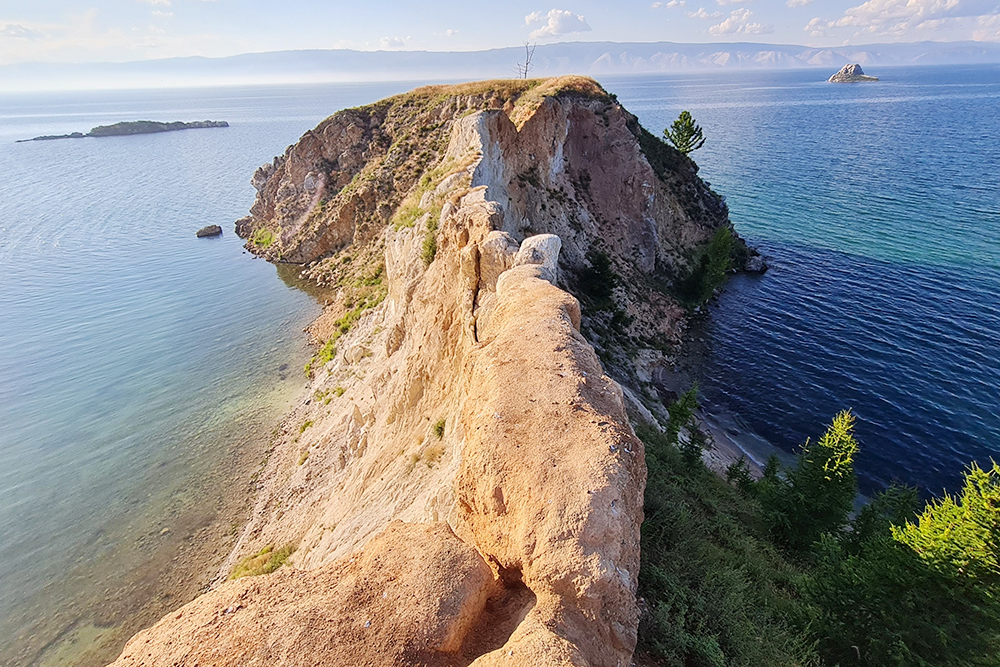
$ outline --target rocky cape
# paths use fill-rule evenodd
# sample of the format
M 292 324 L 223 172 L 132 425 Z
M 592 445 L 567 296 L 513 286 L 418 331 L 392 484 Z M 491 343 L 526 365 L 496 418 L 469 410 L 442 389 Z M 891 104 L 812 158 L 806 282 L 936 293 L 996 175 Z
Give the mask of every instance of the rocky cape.
M 258 195 L 249 216 L 236 223 L 248 249 L 272 261 L 302 264 L 302 276 L 331 290 L 329 304 L 310 330 L 321 348 L 310 365 L 311 391 L 285 419 L 263 469 L 252 514 L 212 590 L 133 637 L 115 665 L 630 665 L 640 619 L 636 593 L 646 468 L 642 443 L 634 436 L 633 420 L 657 425 L 666 418 L 653 381 L 684 329 L 687 312 L 671 287 L 695 271 L 710 239 L 731 227 L 725 202 L 698 177 L 696 164 L 649 133 L 591 78 L 566 77 L 546 80 L 489 82 L 425 88 L 331 116 L 252 177 Z M 225 581 L 235 566 L 283 546 L 289 562 L 272 574 Z M 732 260 L 743 264 L 754 256 L 737 237 Z
M 164 122 L 140 120 L 123 122 L 110 125 L 96 127 L 86 134 L 78 132 L 62 135 L 46 135 L 18 141 L 17 143 L 63 139 L 74 139 L 94 137 L 124 136 L 177 131 L 191 129 L 216 128 L 230 127 L 227 121 Z
M 865 75 L 860 64 L 847 64 L 827 80 L 833 83 L 844 83 L 871 82 L 878 81 L 877 77 Z

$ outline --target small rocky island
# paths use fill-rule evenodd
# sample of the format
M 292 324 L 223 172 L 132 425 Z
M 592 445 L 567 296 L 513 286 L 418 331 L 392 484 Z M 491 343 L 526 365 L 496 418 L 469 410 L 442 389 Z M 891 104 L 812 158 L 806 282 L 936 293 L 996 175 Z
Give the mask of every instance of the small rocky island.
M 61 135 L 46 135 L 18 141 L 18 143 L 30 141 L 41 141 L 61 139 L 76 139 L 90 137 L 98 137 L 121 136 L 167 132 L 191 129 L 230 127 L 226 121 L 164 122 L 141 120 L 139 121 L 131 121 L 96 127 L 86 134 L 78 132 Z
M 877 77 L 865 75 L 860 64 L 847 64 L 839 71 L 830 77 L 828 81 L 834 83 L 845 83 L 868 82 L 878 81 Z

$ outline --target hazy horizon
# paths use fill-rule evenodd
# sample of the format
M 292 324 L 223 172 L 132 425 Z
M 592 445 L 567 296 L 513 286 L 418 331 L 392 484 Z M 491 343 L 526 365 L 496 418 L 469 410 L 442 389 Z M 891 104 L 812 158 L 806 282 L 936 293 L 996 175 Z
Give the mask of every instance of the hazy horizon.
M 993 0 L 652 0 L 621 0 L 615 3 L 581 0 L 550 5 L 524 0 L 486 6 L 473 2 L 400 3 L 384 0 L 360 3 L 289 0 L 278 10 L 264 0 L 9 0 L 0 7 L 0 64 L 36 62 L 84 63 L 133 61 L 178 57 L 227 57 L 241 54 L 304 49 L 461 52 L 503 48 L 527 41 L 545 46 L 568 39 L 617 42 L 729 43 L 735 40 L 760 39 L 775 44 L 830 48 L 872 43 L 912 43 L 926 40 L 1000 42 L 1000 6 Z
M 121 62 L 74 63 L 23 63 L 0 65 L 0 92 L 196 87 L 227 85 L 255 85 L 405 81 L 452 81 L 516 76 L 525 55 L 523 46 L 468 51 L 313 49 L 255 52 L 215 58 L 191 56 Z M 712 43 L 572 41 L 538 45 L 533 54 L 530 76 L 542 77 L 569 74 L 605 76 L 747 69 L 826 68 L 835 71 L 845 64 L 854 61 L 867 68 L 906 65 L 958 65 L 1000 63 L 1000 43 L 927 41 L 910 43 L 878 43 L 828 48 L 746 41 Z

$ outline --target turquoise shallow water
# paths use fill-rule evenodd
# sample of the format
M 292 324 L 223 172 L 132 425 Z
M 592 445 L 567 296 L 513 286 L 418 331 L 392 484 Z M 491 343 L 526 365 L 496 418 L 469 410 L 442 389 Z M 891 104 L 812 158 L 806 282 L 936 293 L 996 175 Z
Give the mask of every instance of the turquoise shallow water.
M 850 407 L 858 417 L 857 432 L 863 448 L 857 461 L 863 489 L 870 492 L 896 480 L 932 491 L 956 487 L 968 462 L 1000 458 L 1000 66 L 884 68 L 877 84 L 828 85 L 823 71 L 754 72 L 605 81 L 648 128 L 665 128 L 683 108 L 691 111 L 709 139 L 694 155 L 704 177 L 726 196 L 736 228 L 763 251 L 773 268 L 762 277 L 738 276 L 695 330 L 699 359 L 695 372 L 707 401 L 733 413 L 748 428 L 788 451 L 819 434 L 835 412 Z
M 0 96 L 0 486 L 0 638 L 0 664 L 73 664 L 59 642 L 70 634 L 81 644 L 100 640 L 101 627 L 163 592 L 140 567 L 175 553 L 156 546 L 164 527 L 182 543 L 217 512 L 219 487 L 232 483 L 227 467 L 265 434 L 302 383 L 301 366 L 308 354 L 299 331 L 317 311 L 315 301 L 272 267 L 243 253 L 231 225 L 252 203 L 251 173 L 331 112 L 413 87 L 409 84 L 372 85 Z M 727 197 L 738 230 L 762 248 L 774 268 L 763 277 L 737 277 L 694 332 L 705 341 L 697 370 L 706 400 L 735 414 L 746 427 L 788 450 L 820 431 L 837 409 L 854 408 L 864 449 L 858 464 L 867 491 L 896 478 L 934 490 L 955 484 L 965 463 L 996 456 L 1000 435 L 1000 68 L 902 68 L 876 72 L 884 81 L 866 87 L 825 84 L 826 71 L 770 72 L 614 79 L 603 82 L 655 132 L 686 107 L 704 127 L 710 141 L 695 155 L 705 178 Z M 232 128 L 131 137 L 17 144 L 13 140 L 139 118 L 157 120 L 228 120 Z M 226 230 L 222 239 L 195 239 L 195 229 L 215 222 Z
M 301 330 L 319 310 L 313 298 L 278 278 L 275 267 L 244 253 L 232 225 L 252 204 L 251 173 L 334 110 L 374 100 L 409 85 L 128 92 L 0 96 L 0 359 L 0 534 L 4 545 L 0 570 L 0 665 L 52 661 L 55 651 L 38 649 L 90 611 L 100 609 L 104 622 L 119 615 L 108 607 L 141 602 L 130 579 L 148 578 L 142 563 L 156 561 L 156 536 L 165 528 L 182 543 L 212 518 L 227 479 L 225 468 L 255 439 L 265 438 L 289 400 L 304 386 L 301 368 L 308 354 Z M 86 130 L 99 124 L 135 120 L 228 120 L 232 127 L 129 137 L 20 143 L 16 139 Z M 226 230 L 220 239 L 196 239 L 195 229 L 217 223 Z M 42 629 L 36 625 L 58 609 L 65 615 Z M 145 594 L 158 595 L 155 583 Z

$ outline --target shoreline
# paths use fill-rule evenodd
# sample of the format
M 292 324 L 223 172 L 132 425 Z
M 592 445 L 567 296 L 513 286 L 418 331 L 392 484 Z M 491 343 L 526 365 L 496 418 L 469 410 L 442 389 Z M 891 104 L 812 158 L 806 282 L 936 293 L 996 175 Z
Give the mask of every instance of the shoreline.
M 208 438 L 202 456 L 212 457 L 210 461 L 187 461 L 177 464 L 187 475 L 163 471 L 168 483 L 152 489 L 133 515 L 99 529 L 100 554 L 80 557 L 77 564 L 23 602 L 7 623 L 13 636 L 0 661 L 42 667 L 100 667 L 114 661 L 133 634 L 211 589 L 217 580 L 247 521 L 259 489 L 255 481 L 284 419 L 308 394 L 308 385 L 289 386 L 295 370 L 290 368 L 285 380 L 276 376 L 274 386 L 265 394 L 256 394 L 250 407 L 240 406 L 211 429 L 217 433 L 190 435 Z
M 703 429 L 709 434 L 711 446 L 703 454 L 703 461 L 710 469 L 724 477 L 727 468 L 742 457 L 746 460 L 752 472 L 757 476 L 761 474 L 770 456 L 777 456 L 783 465 L 790 465 L 794 460 L 794 455 L 782 450 L 761 436 L 741 425 L 738 416 L 718 406 L 707 404 L 701 406 L 696 414 Z

